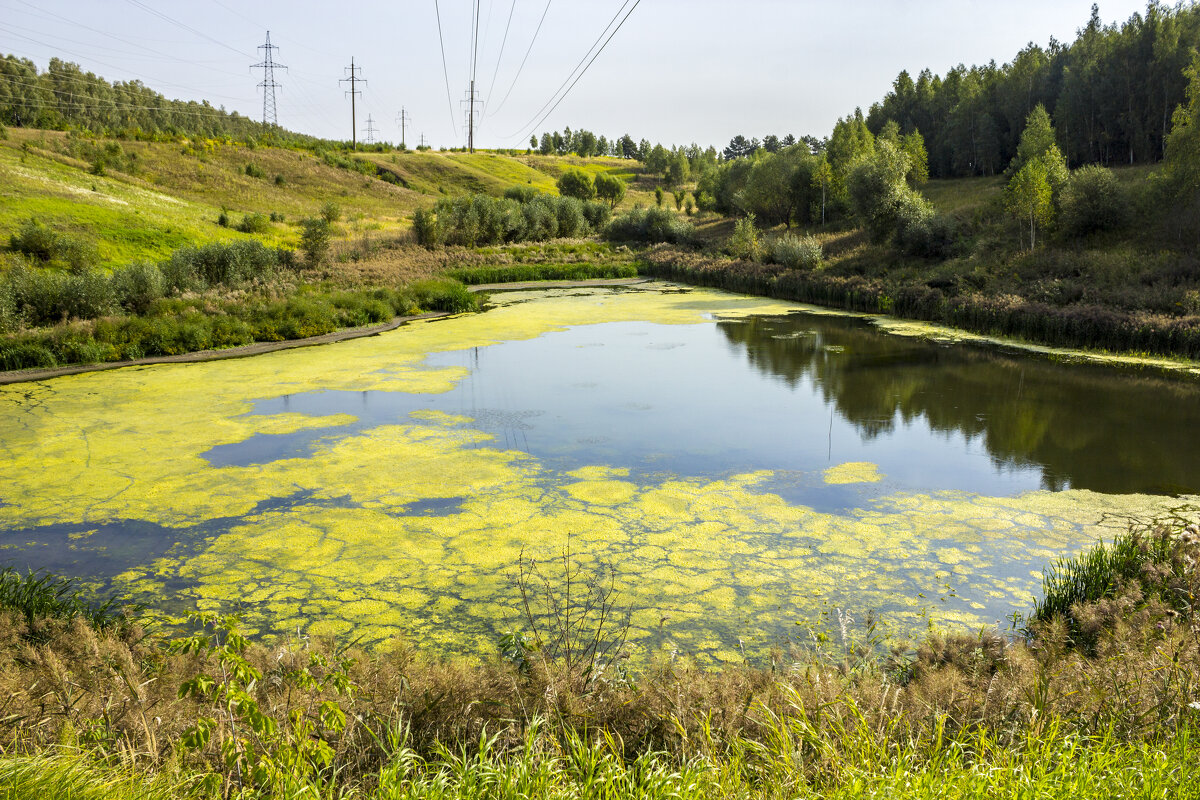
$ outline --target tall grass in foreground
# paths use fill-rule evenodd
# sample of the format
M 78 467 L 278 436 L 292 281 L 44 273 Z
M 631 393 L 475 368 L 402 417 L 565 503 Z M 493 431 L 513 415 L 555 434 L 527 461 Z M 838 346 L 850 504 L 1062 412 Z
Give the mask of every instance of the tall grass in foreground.
M 1078 643 L 1092 646 L 1097 634 L 1115 614 L 1127 614 L 1132 611 L 1149 611 L 1152 616 L 1174 618 L 1193 615 L 1195 601 L 1200 595 L 1200 528 L 1180 514 L 1196 511 L 1187 506 L 1173 513 L 1172 517 L 1152 525 L 1132 525 L 1107 545 L 1102 543 L 1077 556 L 1059 559 L 1044 570 L 1042 598 L 1035 601 L 1030 620 L 1033 624 L 1045 624 L 1057 619 L 1063 620 Z
M 848 633 L 825 649 L 773 652 L 769 663 L 702 670 L 682 656 L 628 668 L 609 668 L 620 652 L 622 624 L 612 624 L 616 584 L 569 561 L 553 575 L 522 567 L 515 577 L 531 605 L 508 647 L 464 659 L 424 654 L 398 640 L 387 652 L 363 653 L 319 639 L 258 644 L 239 632 L 236 618 L 199 614 L 189 631 L 96 630 L 82 615 L 28 621 L 18 602 L 0 610 L 0 798 L 89 796 L 154 797 L 160 786 L 202 798 L 613 798 L 933 798 L 1200 797 L 1200 621 L 1193 607 L 1197 540 L 1193 509 L 1178 509 L 1176 518 L 1136 523 L 1115 544 L 1062 563 L 1047 577 L 1047 596 L 1022 639 L 993 633 L 930 633 L 914 651 L 858 650 Z M 587 592 L 582 581 L 595 579 L 600 595 Z
M 60 754 L 48 754 L 0 757 L 0 800 L 173 800 L 190 795 L 186 786 L 178 786 L 163 780 L 149 781 L 137 775 L 99 766 L 88 761 L 79 753 L 64 752 Z
M 37 619 L 53 619 L 64 620 L 81 617 L 94 628 L 101 631 L 110 630 L 128 621 L 126 615 L 114 596 L 100 602 L 93 600 L 80 587 L 76 581 L 44 572 L 28 572 L 23 574 L 9 566 L 0 571 L 0 608 L 20 612 L 30 625 Z
M 495 738 L 484 734 L 473 749 L 444 748 L 427 759 L 400 743 L 369 781 L 347 787 L 320 780 L 299 781 L 266 792 L 249 787 L 230 787 L 227 797 L 284 800 L 319 797 L 370 800 L 504 800 L 602 798 L 609 800 L 706 800 L 710 798 L 798 798 L 928 800 L 935 798 L 1200 798 L 1200 749 L 1190 729 L 1160 744 L 1126 743 L 1107 737 L 1092 739 L 1066 733 L 1053 723 L 1014 746 L 1001 746 L 985 732 L 962 739 L 886 747 L 859 732 L 850 731 L 837 741 L 819 742 L 803 729 L 783 726 L 766 745 L 740 739 L 720 748 L 704 742 L 702 751 L 681 761 L 663 752 L 649 752 L 626 758 L 615 740 L 532 726 L 520 746 L 512 750 L 499 749 Z M 0 800 L 35 798 L 50 800 L 156 800 L 184 796 L 215 798 L 225 793 L 192 775 L 152 779 L 88 762 L 83 754 L 70 753 L 0 758 Z M 815 746 L 838 750 L 844 758 L 828 774 L 814 777 L 805 767 L 806 751 Z

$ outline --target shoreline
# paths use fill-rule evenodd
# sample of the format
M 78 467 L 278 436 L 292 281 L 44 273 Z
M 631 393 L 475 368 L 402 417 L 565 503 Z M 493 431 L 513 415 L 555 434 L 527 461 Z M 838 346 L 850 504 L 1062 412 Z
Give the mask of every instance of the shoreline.
M 42 381 L 64 376 L 139 366 L 181 363 L 197 363 L 255 356 L 290 349 L 328 344 L 387 333 L 411 322 L 455 316 L 450 312 L 433 311 L 421 314 L 396 317 L 387 322 L 368 327 L 344 329 L 301 339 L 253 343 L 219 350 L 203 350 L 164 356 L 154 356 L 131 360 L 68 365 L 22 370 L 0 371 L 0 385 Z M 650 277 L 570 281 L 535 281 L 505 284 L 481 284 L 466 287 L 471 292 L 519 291 L 519 290 L 631 285 L 650 282 Z
M 1157 370 L 1181 376 L 1200 377 L 1200 361 L 1147 354 L 1117 353 L 1100 350 L 1045 345 L 1016 338 L 983 334 L 939 323 L 798 301 L 789 301 L 806 313 L 825 314 L 869 320 L 881 332 L 896 336 L 910 336 L 948 344 L 966 344 L 991 348 L 1016 350 L 1028 355 L 1074 363 Z M 395 318 L 375 326 L 345 329 L 302 339 L 255 343 L 219 350 L 207 350 L 130 360 L 0 372 L 0 385 L 42 381 L 64 376 L 139 366 L 180 363 L 197 363 L 254 356 L 290 349 L 328 344 L 387 333 L 409 323 L 455 316 L 450 312 L 435 311 Z M 683 280 L 648 275 L 639 277 L 564 281 L 531 281 L 471 285 L 466 288 L 472 292 L 504 292 L 572 288 L 598 288 L 642 285 L 655 282 L 672 283 L 699 288 L 710 288 Z M 736 293 L 766 297 L 770 294 L 741 291 Z

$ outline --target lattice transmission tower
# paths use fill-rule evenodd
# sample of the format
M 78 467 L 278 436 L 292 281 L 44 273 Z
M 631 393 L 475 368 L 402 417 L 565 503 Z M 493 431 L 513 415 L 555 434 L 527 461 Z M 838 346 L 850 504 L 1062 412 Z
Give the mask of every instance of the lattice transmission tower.
M 259 83 L 258 87 L 263 89 L 263 126 L 277 126 L 277 110 L 275 89 L 282 87 L 274 79 L 274 70 L 278 68 L 286 70 L 287 66 L 274 61 L 273 51 L 280 49 L 271 44 L 269 31 L 267 31 L 265 44 L 257 47 L 265 51 L 265 56 L 262 62 L 251 66 L 251 69 L 263 69 L 263 81 Z

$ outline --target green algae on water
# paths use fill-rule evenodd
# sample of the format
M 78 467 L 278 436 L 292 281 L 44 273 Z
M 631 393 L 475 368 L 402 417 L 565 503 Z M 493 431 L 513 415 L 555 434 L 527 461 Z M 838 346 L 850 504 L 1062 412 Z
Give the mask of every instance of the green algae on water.
M 946 491 L 863 494 L 856 506 L 836 512 L 798 504 L 769 489 L 777 475 L 768 469 L 714 477 L 667 473 L 635 474 L 624 464 L 596 463 L 562 472 L 553 463 L 499 443 L 466 415 L 424 409 L 373 427 L 356 428 L 353 414 L 251 414 L 257 401 L 318 391 L 446 393 L 469 375 L 466 367 L 429 367 L 425 356 L 523 339 L 576 325 L 643 320 L 676 325 L 791 311 L 793 305 L 702 290 L 686 292 L 568 290 L 545 293 L 512 293 L 489 313 L 410 325 L 386 335 L 229 361 L 118 370 L 0 389 L 0 530 L 19 538 L 44 526 L 80 526 L 82 530 L 132 521 L 160 527 L 165 551 L 122 570 L 113 582 L 132 597 L 169 608 L 242 609 L 250 627 L 264 634 L 360 637 L 372 645 L 400 636 L 452 652 L 491 650 L 499 632 L 521 623 L 514 571 L 521 556 L 552 560 L 567 548 L 580 565 L 613 564 L 624 600 L 634 606 L 632 640 L 643 648 L 670 647 L 721 661 L 742 659 L 738 641 L 765 648 L 795 622 L 813 618 L 829 607 L 885 610 L 898 628 L 912 630 L 927 623 L 977 626 L 995 623 L 988 609 L 1031 602 L 1040 565 L 1105 533 L 1095 525 L 1104 513 L 1144 513 L 1169 501 L 1144 496 L 1038 491 L 1005 498 Z M 322 433 L 310 452 L 260 464 L 215 466 L 204 455 L 215 447 L 308 430 Z M 875 463 L 851 462 L 812 471 L 811 482 L 855 491 L 882 479 Z M 439 504 L 437 514 L 412 512 L 429 503 Z

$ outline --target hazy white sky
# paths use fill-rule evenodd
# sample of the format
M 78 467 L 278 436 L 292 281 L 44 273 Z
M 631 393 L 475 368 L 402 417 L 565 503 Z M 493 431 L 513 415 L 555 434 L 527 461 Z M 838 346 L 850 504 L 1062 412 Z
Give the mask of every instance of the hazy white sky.
M 1008 61 L 1026 42 L 1071 41 L 1089 17 L 1091 0 L 848 0 L 837 2 L 771 0 L 480 0 L 476 89 L 486 104 L 476 135 L 477 147 L 524 147 L 531 133 L 580 126 L 611 137 L 626 133 L 666 144 L 724 145 L 734 135 L 828 134 L 836 118 L 881 98 L 901 68 L 915 74 L 926 66 L 941 74 L 953 65 Z M 472 0 L 412 0 L 343 2 L 204 0 L 0 0 L 0 51 L 30 58 L 42 68 L 56 55 L 110 80 L 139 79 L 170 97 L 206 100 L 255 118 L 262 116 L 261 70 L 251 71 L 269 28 L 277 62 L 290 66 L 276 75 L 279 124 L 322 137 L 350 138 L 351 114 L 342 79 L 353 57 L 367 83 L 358 104 L 358 138 L 365 141 L 369 114 L 378 140 L 399 141 L 398 115 L 402 106 L 409 113 L 408 145 L 416 145 L 422 133 L 434 147 L 465 144 L 464 103 L 471 58 Z M 538 125 L 559 88 L 620 10 L 617 22 L 633 7 L 632 14 L 563 101 Z M 1103 22 L 1122 21 L 1145 8 L 1145 0 L 1101 0 Z M 437 16 L 440 12 L 449 88 L 444 77 Z

